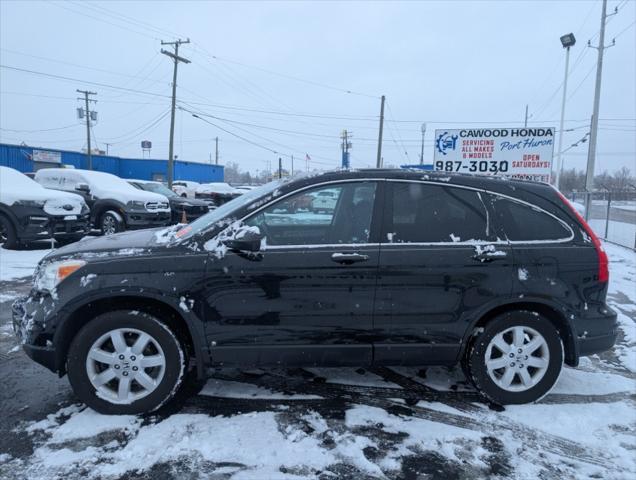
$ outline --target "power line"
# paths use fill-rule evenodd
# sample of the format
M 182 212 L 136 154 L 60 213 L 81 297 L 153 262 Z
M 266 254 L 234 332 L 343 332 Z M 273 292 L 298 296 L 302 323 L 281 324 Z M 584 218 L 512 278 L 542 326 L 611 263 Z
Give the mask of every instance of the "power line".
M 125 91 L 133 93 L 153 96 L 165 98 L 170 98 L 169 96 L 161 94 L 126 88 L 98 82 L 88 81 L 75 78 L 58 75 L 37 71 L 1 64 L 0 63 L 0 68 L 3 68 L 26 73 L 54 78 L 66 81 L 78 82 L 101 87 L 111 89 Z
M 229 63 L 256 70 L 272 75 L 288 79 L 334 91 L 376 99 L 380 97 L 377 95 L 371 95 L 349 89 L 334 86 L 312 80 L 305 79 L 291 75 L 270 70 L 262 67 L 251 65 L 238 61 L 218 56 L 212 54 L 196 42 L 194 42 L 195 46 L 199 46 L 202 53 L 217 61 Z
M 257 147 L 268 151 L 277 155 L 282 153 L 258 142 L 257 142 L 235 133 L 215 123 L 208 120 L 208 119 L 198 115 L 185 109 L 183 109 L 192 115 L 193 117 L 205 122 L 245 142 Z M 269 142 L 275 144 L 282 146 L 297 153 L 293 148 L 285 145 L 280 144 L 259 136 L 251 132 L 246 132 L 254 136 L 264 139 Z M 314 163 L 323 164 L 323 163 L 312 160 Z M 245 130 L 238 127 L 234 127 L 241 130 Z
M 128 78 L 133 79 L 139 78 L 138 75 L 132 75 L 120 72 L 89 66 L 52 58 L 29 54 L 14 50 L 4 48 L 0 48 L 0 50 L 14 54 L 36 59 L 64 65 L 67 65 L 82 69 L 95 71 Z M 153 79 L 151 83 L 163 83 L 169 86 L 169 82 Z M 156 53 L 156 55 L 150 59 L 150 63 L 160 54 Z
M 75 128 L 80 126 L 82 126 L 76 123 L 74 124 L 73 124 L 61 127 L 43 129 L 27 130 L 21 130 L 2 128 L 0 126 L 0 130 L 16 133 L 35 133 L 53 131 L 66 130 L 64 129 Z
M 404 155 L 407 162 L 411 161 L 410 160 L 408 154 L 408 152 L 406 148 L 399 132 L 399 130 L 397 130 L 397 134 L 404 152 Z M 393 116 L 392 111 L 388 102 L 386 102 L 387 110 L 390 118 L 393 119 Z M 389 127 L 389 131 L 394 142 L 395 144 L 395 140 L 391 131 L 392 130 L 391 126 L 387 123 L 387 127 Z

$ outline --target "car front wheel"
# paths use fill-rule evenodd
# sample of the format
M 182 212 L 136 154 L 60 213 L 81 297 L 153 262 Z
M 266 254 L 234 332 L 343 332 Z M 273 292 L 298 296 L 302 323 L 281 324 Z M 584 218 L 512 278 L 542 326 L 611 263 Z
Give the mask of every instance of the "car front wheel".
M 535 312 L 527 311 L 515 311 L 499 315 L 486 325 L 473 341 L 466 359 L 467 363 L 465 370 L 476 387 L 489 400 L 501 405 L 530 403 L 539 400 L 549 392 L 556 382 L 562 369 L 564 358 L 563 344 L 557 330 L 547 318 Z
M 88 406 L 102 414 L 139 414 L 154 411 L 170 400 L 182 384 L 187 362 L 186 353 L 180 342 L 170 329 L 154 316 L 139 311 L 112 311 L 98 316 L 83 327 L 72 341 L 67 361 L 69 381 L 76 395 Z
M 111 235 L 123 231 L 125 228 L 125 224 L 123 219 L 121 215 L 117 212 L 110 210 L 102 215 L 100 224 L 101 223 L 100 227 L 103 235 Z
M 15 228 L 10 220 L 6 217 L 4 215 L 0 215 L 0 246 L 9 249 L 15 248 L 18 244 Z

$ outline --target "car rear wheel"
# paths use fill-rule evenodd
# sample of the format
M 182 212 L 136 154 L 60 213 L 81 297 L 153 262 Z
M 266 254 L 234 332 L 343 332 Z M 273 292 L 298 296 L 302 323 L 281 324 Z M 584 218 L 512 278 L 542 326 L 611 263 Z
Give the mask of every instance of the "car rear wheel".
M 465 369 L 471 380 L 480 392 L 491 401 L 502 405 L 530 403 L 540 399 L 547 394 L 556 382 L 562 369 L 564 354 L 562 342 L 558 332 L 549 320 L 536 312 L 524 311 L 516 311 L 502 314 L 487 324 L 474 340 L 467 355 Z
M 0 246 L 9 249 L 15 248 L 18 244 L 16 232 L 15 228 L 12 223 L 8 218 L 3 215 L 0 215 Z
M 100 222 L 100 227 L 103 235 L 111 235 L 123 231 L 125 227 L 124 221 L 122 217 L 119 213 L 112 210 L 109 210 L 102 215 Z
M 139 311 L 115 311 L 101 314 L 84 326 L 73 340 L 69 349 L 67 364 L 69 380 L 76 395 L 91 408 L 102 414 L 139 414 L 154 411 L 173 398 L 183 381 L 187 359 L 185 350 L 172 331 L 154 316 Z

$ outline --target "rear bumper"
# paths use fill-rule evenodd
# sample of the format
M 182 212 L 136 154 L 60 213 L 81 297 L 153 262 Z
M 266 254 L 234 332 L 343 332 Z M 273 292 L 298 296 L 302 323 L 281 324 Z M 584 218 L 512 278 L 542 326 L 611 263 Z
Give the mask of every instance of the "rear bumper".
M 615 345 L 617 339 L 618 333 L 617 313 L 606 305 L 602 305 L 592 316 L 577 319 L 576 324 L 577 341 L 578 353 L 577 357 L 590 355 L 609 350 Z
M 583 339 L 579 339 L 579 356 L 586 356 L 610 350 L 615 344 L 617 339 L 617 332 Z

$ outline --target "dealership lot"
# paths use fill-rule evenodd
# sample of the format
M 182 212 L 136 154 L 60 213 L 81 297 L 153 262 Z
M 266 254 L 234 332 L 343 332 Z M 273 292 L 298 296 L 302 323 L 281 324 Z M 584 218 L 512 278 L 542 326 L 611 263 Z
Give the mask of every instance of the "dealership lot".
M 466 383 L 460 369 L 418 368 L 215 370 L 198 395 L 182 401 L 171 411 L 149 416 L 101 416 L 79 404 L 73 396 L 66 378 L 60 380 L 29 360 L 20 349 L 10 327 L 10 303 L 30 288 L 29 273 L 48 249 L 0 251 L 0 380 L 4 387 L 0 396 L 0 475 L 4 478 L 119 478 L 176 478 L 204 473 L 213 478 L 415 478 L 422 476 L 457 478 L 568 478 L 576 475 L 603 478 L 626 478 L 636 474 L 633 452 L 636 418 L 634 406 L 636 379 L 636 295 L 633 279 L 636 275 L 636 252 L 607 244 L 611 262 L 610 305 L 618 311 L 621 331 L 615 350 L 583 360 L 578 369 L 566 368 L 554 390 L 538 404 L 499 408 L 485 404 Z

